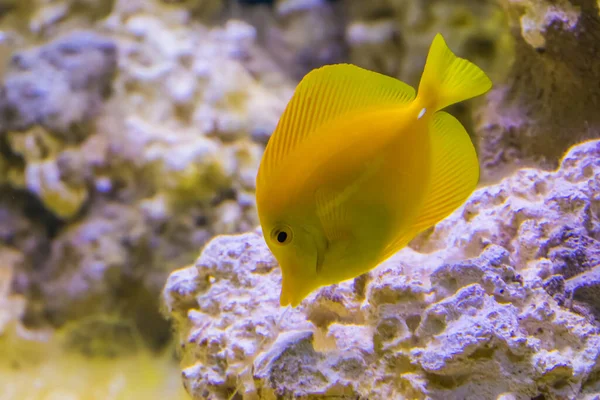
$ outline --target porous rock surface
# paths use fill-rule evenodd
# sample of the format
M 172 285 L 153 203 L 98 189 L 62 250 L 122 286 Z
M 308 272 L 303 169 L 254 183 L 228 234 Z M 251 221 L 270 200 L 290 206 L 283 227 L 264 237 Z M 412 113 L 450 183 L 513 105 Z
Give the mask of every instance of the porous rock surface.
M 437 399 L 593 399 L 600 395 L 600 335 L 596 318 L 598 281 L 597 247 L 588 245 L 600 239 L 600 141 L 591 141 L 572 148 L 554 173 L 525 168 L 495 185 L 478 189 L 462 207 L 367 275 L 313 292 L 297 309 L 279 309 L 280 272 L 259 231 L 233 236 L 218 236 L 207 245 L 195 265 L 173 272 L 163 290 L 165 309 L 177 328 L 181 348 L 184 385 L 196 399 L 228 399 L 235 395 L 247 399 L 302 398 Z
M 193 261 L 197 251 L 212 235 L 250 230 L 258 223 L 254 205 L 255 175 L 264 146 L 293 90 L 293 84 L 264 58 L 255 44 L 256 28 L 236 19 L 210 26 L 197 19 L 208 2 L 120 1 L 41 1 L 0 3 L 3 27 L 0 37 L 0 229 L 0 246 L 17 252 L 23 260 L 13 268 L 11 288 L 28 299 L 24 318 L 33 326 L 50 324 L 55 327 L 92 316 L 111 314 L 133 323 L 152 345 L 164 344 L 170 330 L 158 311 L 158 295 L 170 270 Z

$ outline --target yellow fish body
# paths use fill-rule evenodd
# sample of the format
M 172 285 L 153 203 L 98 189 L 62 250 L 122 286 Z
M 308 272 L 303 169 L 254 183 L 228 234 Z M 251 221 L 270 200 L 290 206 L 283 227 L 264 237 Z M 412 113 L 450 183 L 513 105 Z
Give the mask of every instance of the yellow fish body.
M 420 232 L 435 224 L 463 203 L 475 188 L 479 178 L 479 166 L 475 150 L 464 127 L 451 115 L 439 110 L 452 104 L 483 94 L 491 88 L 491 81 L 477 66 L 453 54 L 438 33 L 431 46 L 417 95 L 412 87 L 398 80 L 348 64 L 330 65 L 312 71 L 303 78 L 286 108 L 265 150 L 258 173 L 256 192 L 258 213 L 266 243 L 280 264 L 283 276 L 280 304 L 297 306 L 312 290 L 358 276 L 372 269 L 403 247 Z

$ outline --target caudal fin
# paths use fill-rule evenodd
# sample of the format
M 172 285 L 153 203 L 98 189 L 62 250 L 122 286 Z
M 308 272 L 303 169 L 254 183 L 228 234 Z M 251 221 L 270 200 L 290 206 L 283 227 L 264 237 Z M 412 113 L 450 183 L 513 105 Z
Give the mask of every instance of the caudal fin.
M 433 107 L 436 111 L 444 108 L 452 104 L 478 96 L 488 91 L 491 87 L 492 83 L 485 73 L 476 65 L 465 59 L 457 57 L 447 46 L 441 34 L 437 33 L 430 48 L 423 74 L 420 83 L 418 91 L 418 98 L 422 103 L 424 107 Z

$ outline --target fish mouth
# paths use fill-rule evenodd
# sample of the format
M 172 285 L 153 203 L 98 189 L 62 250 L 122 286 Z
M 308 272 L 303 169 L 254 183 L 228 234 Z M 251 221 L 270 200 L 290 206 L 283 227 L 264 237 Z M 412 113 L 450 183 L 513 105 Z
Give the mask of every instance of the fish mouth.
M 281 291 L 280 296 L 280 306 L 283 307 L 290 305 L 294 308 L 301 302 L 297 300 L 296 290 L 285 281 L 287 280 L 283 278 Z
M 296 257 L 292 259 L 284 259 L 279 262 L 282 274 L 282 283 L 280 297 L 280 306 L 284 307 L 290 305 L 294 308 L 298 306 L 312 291 L 320 287 L 318 270 L 322 267 L 324 257 L 313 237 L 309 232 L 305 230 L 307 236 L 311 238 L 307 245 L 302 257 Z
M 284 307 L 290 305 L 294 308 L 298 306 L 306 297 L 311 291 L 312 285 L 308 282 L 303 281 L 305 280 L 297 279 L 291 280 L 284 277 L 282 281 L 282 284 L 280 296 L 280 306 Z M 291 283 L 291 281 L 295 283 Z
M 280 294 L 280 305 L 281 307 L 285 307 L 289 305 L 291 303 L 290 302 L 288 298 L 288 290 L 286 290 L 286 286 L 285 286 L 282 281 L 282 286 Z

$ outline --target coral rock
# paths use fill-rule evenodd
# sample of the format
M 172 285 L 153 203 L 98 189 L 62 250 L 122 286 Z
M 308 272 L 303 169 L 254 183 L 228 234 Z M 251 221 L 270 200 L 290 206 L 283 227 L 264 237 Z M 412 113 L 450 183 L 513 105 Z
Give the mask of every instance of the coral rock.
M 0 34 L 0 56 L 7 57 L 7 47 L 18 47 L 5 72 L 0 97 L 0 242 L 24 254 L 25 261 L 15 272 L 14 286 L 29 298 L 25 319 L 33 324 L 60 328 L 69 323 L 92 320 L 102 324 L 107 313 L 138 330 L 152 345 L 165 346 L 169 328 L 158 312 L 157 296 L 170 270 L 193 261 L 199 248 L 214 234 L 246 231 L 258 225 L 254 196 L 255 175 L 265 144 L 294 89 L 292 84 L 256 46 L 256 28 L 240 20 L 228 20 L 221 25 L 207 26 L 198 21 L 221 6 L 222 1 L 147 1 L 61 0 L 49 2 L 37 1 L 0 6 L 6 31 Z M 101 337 L 103 329 L 82 322 L 83 338 Z M 87 30 L 72 30 L 83 21 Z M 32 36 L 37 42 L 29 47 Z
M 597 62 L 597 55 L 600 51 L 600 17 L 597 2 L 593 0 L 576 1 L 560 0 L 503 0 L 515 42 L 515 60 L 506 82 L 498 82 L 480 116 L 480 155 L 484 169 L 491 178 L 514 165 L 528 165 L 536 163 L 553 169 L 568 147 L 584 140 L 600 136 L 600 118 L 597 112 L 600 102 L 597 89 L 600 84 L 600 69 Z
M 14 54 L 5 77 L 4 85 L 0 93 L 0 131 L 24 131 L 35 124 L 40 124 L 56 134 L 79 139 L 87 134 L 86 129 L 72 129 L 75 125 L 84 123 L 97 116 L 104 97 L 109 93 L 117 62 L 116 46 L 113 41 L 96 33 L 85 31 L 76 31 L 57 39 L 49 44 Z
M 175 322 L 181 346 L 184 384 L 195 399 L 226 399 L 237 393 L 249 398 L 295 397 L 299 396 L 382 399 L 391 398 L 507 399 L 512 398 L 574 398 L 579 394 L 599 396 L 600 334 L 593 315 L 564 301 L 564 292 L 573 291 L 575 304 L 597 303 L 596 248 L 592 245 L 600 236 L 600 222 L 596 212 L 600 167 L 600 141 L 592 141 L 573 148 L 554 173 L 531 169 L 521 170 L 496 185 L 477 190 L 465 204 L 437 226 L 416 238 L 411 244 L 366 275 L 314 291 L 298 308 L 281 310 L 278 304 L 281 275 L 259 232 L 215 238 L 207 245 L 195 265 L 173 272 L 164 289 L 165 310 Z M 555 276 L 552 286 L 543 282 Z

